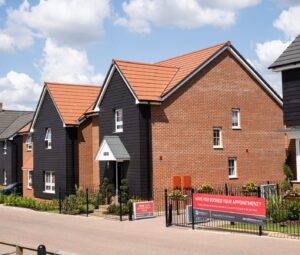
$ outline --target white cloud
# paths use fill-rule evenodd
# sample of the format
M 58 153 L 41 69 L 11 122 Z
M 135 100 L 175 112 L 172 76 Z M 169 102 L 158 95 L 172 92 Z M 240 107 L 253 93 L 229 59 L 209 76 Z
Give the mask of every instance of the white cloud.
M 31 110 L 35 108 L 35 104 L 37 101 L 41 92 L 42 87 L 38 84 L 30 77 L 24 73 L 20 73 L 13 71 L 9 71 L 6 76 L 0 78 L 0 102 L 3 102 L 6 109 Z
M 282 11 L 278 18 L 274 21 L 274 26 L 280 30 L 282 30 L 283 33 L 290 38 L 296 37 L 300 32 L 300 25 L 299 27 L 300 21 L 300 6 L 294 6 L 292 7 L 291 7 L 286 10 Z
M 15 49 L 22 49 L 30 46 L 33 42 L 35 37 L 49 38 L 59 44 L 75 46 L 81 46 L 98 39 L 103 32 L 103 22 L 110 14 L 110 0 L 47 0 L 40 0 L 36 5 L 32 5 L 26 0 L 16 9 L 9 9 L 7 12 L 6 24 L 0 33 L 10 37 L 13 42 L 12 46 Z
M 280 94 L 282 94 L 281 83 L 281 77 L 280 73 L 276 73 L 270 70 L 268 70 L 268 68 L 280 55 L 287 47 L 291 42 L 290 41 L 286 42 L 284 42 L 280 40 L 274 40 L 272 41 L 268 41 L 264 43 L 257 43 L 256 46 L 255 51 L 257 55 L 257 60 L 251 62 L 262 75 L 276 91 Z
M 93 66 L 89 64 L 88 58 L 86 52 L 84 51 L 77 50 L 73 48 L 65 46 L 60 47 L 55 43 L 48 38 L 45 45 L 43 58 L 40 63 L 41 67 L 41 72 L 42 80 L 49 81 L 63 82 L 72 83 L 95 83 L 99 84 L 103 79 L 103 75 L 96 73 Z
M 184 29 L 190 29 L 200 27 L 206 25 L 212 25 L 222 27 L 227 27 L 233 24 L 236 18 L 236 11 L 259 3 L 261 0 L 242 0 L 238 1 L 230 0 L 184 0 L 186 1 L 178 0 L 128 0 L 123 3 L 122 6 L 125 16 L 117 18 L 115 23 L 127 27 L 134 32 L 143 33 L 151 33 L 151 26 L 163 26 L 178 27 Z

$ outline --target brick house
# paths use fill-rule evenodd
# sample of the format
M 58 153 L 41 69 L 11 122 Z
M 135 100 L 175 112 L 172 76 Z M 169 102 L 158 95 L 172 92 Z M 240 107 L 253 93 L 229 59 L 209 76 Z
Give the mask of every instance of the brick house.
M 30 130 L 31 122 L 30 122 L 18 132 L 18 134 L 21 138 L 22 144 L 22 150 L 23 158 L 22 162 L 23 188 L 23 196 L 26 197 L 34 197 L 33 184 L 33 136 L 31 132 L 30 134 Z
M 74 193 L 76 186 L 83 186 L 88 187 L 98 185 L 95 180 L 87 176 L 94 175 L 93 171 L 99 172 L 96 165 L 92 169 L 93 161 L 93 155 L 91 152 L 97 141 L 93 139 L 93 134 L 97 128 L 98 121 L 92 119 L 98 117 L 89 111 L 94 104 L 100 90 L 100 86 L 51 83 L 46 82 L 39 100 L 32 123 L 30 131 L 33 135 L 34 142 L 33 153 L 34 157 L 33 162 L 33 178 L 34 196 L 43 199 L 49 199 L 58 198 L 60 190 L 63 196 Z
M 283 178 L 282 167 L 286 157 L 285 134 L 278 131 L 283 128 L 282 101 L 280 97 L 228 41 L 207 48 L 155 63 L 146 63 L 118 60 L 113 60 L 94 108 L 95 112 L 99 111 L 99 132 L 100 146 L 96 159 L 100 161 L 100 176 L 109 178 L 117 190 L 121 178 L 126 178 L 131 192 L 142 197 L 151 197 L 153 189 L 161 189 L 170 187 L 173 176 L 190 176 L 192 185 L 198 185 L 205 182 L 215 185 L 227 182 L 231 184 L 243 184 L 250 180 L 257 182 L 278 181 Z

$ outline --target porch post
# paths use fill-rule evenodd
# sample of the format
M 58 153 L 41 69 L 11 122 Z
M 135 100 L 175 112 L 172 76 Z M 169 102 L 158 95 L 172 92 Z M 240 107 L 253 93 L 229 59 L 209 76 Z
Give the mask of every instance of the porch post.
M 300 181 L 300 139 L 298 138 L 299 139 L 295 139 L 296 147 L 296 181 Z
M 116 199 L 118 202 L 118 192 L 119 194 L 118 187 L 118 163 L 116 160 L 116 170 L 115 168 L 116 174 Z

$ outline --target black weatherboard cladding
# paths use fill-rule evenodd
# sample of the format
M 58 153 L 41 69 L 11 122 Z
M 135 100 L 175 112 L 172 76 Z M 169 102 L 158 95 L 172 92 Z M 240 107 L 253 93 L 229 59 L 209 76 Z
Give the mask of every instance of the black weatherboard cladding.
M 101 143 L 105 135 L 118 135 L 130 155 L 130 161 L 123 163 L 122 170 L 123 171 L 122 176 L 127 179 L 128 185 L 131 193 L 139 196 L 146 197 L 151 196 L 150 171 L 148 135 L 147 128 L 150 110 L 149 111 L 150 106 L 136 104 L 133 96 L 126 85 L 118 71 L 115 71 L 110 81 L 100 106 L 99 121 L 100 119 L 100 143 Z M 123 109 L 123 133 L 115 133 L 114 111 L 119 108 Z M 104 177 L 110 177 L 112 182 L 114 178 L 114 164 L 112 163 L 109 165 L 102 161 L 100 164 L 101 179 Z
M 64 127 L 62 121 L 48 92 L 47 91 L 38 114 L 34 128 L 34 193 L 36 197 L 48 199 L 54 198 L 58 198 L 59 190 L 60 187 L 63 195 L 72 193 L 76 184 L 77 172 L 77 155 L 76 151 L 77 137 L 73 127 Z M 55 194 L 49 194 L 44 192 L 44 171 L 55 171 Z M 46 128 L 51 128 L 52 134 L 52 149 L 46 149 L 44 140 L 46 131 Z
M 300 126 L 300 68 L 296 69 L 288 70 L 282 72 L 283 95 L 283 99 L 284 117 L 285 123 L 288 127 L 295 126 Z

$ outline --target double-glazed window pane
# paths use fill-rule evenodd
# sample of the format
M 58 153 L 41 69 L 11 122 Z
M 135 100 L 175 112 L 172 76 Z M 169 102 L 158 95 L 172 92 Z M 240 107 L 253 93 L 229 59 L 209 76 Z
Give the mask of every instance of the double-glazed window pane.
M 229 158 L 228 161 L 229 172 L 229 176 L 230 178 L 235 177 L 237 177 L 237 163 L 236 158 Z
M 45 145 L 46 149 L 51 149 L 52 147 L 52 133 L 51 128 L 47 128 L 46 130 L 45 141 Z
M 115 111 L 115 131 L 118 132 L 123 132 L 123 111 L 122 109 L 118 109 L 116 110 Z
M 238 109 L 232 109 L 232 128 L 240 128 L 240 110 Z
M 222 147 L 222 129 L 220 128 L 213 128 L 213 147 Z
M 45 192 L 50 193 L 55 193 L 55 173 L 51 171 L 46 171 L 45 174 Z

